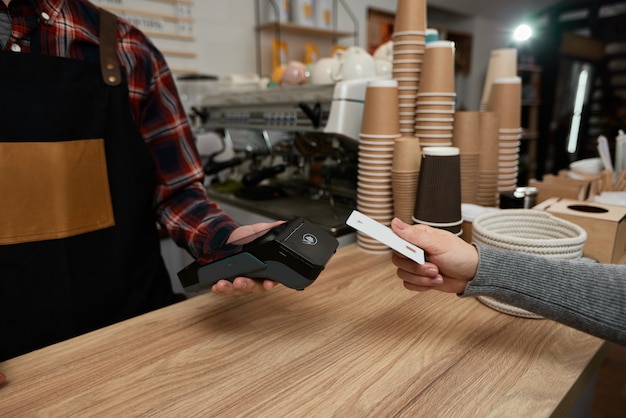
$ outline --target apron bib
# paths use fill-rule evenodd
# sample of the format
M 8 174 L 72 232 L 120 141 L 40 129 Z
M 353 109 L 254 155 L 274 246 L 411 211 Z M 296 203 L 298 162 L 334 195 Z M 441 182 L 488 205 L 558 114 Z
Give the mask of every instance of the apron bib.
M 0 361 L 131 317 L 170 304 L 173 300 L 170 281 L 161 256 L 152 201 L 155 181 L 153 161 L 144 141 L 133 123 L 128 101 L 128 88 L 115 57 L 114 19 L 107 35 L 101 30 L 102 53 L 108 54 L 102 64 L 41 55 L 0 52 L 0 96 L 5 102 L 0 113 L 0 336 Z M 115 60 L 114 69 L 110 64 L 111 51 Z

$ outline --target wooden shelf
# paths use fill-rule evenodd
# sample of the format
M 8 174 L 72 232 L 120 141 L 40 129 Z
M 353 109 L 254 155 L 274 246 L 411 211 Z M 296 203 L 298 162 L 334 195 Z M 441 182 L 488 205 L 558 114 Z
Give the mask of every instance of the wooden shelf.
M 523 132 L 522 135 L 521 139 L 524 140 L 535 140 L 539 138 L 539 133 L 537 132 Z
M 354 36 L 354 33 L 350 32 L 322 29 L 311 26 L 306 26 L 290 23 L 267 22 L 259 25 L 256 27 L 257 31 L 271 31 L 279 29 L 281 33 L 289 34 L 310 35 L 320 38 L 324 37 L 330 39 Z
M 332 25 L 323 27 L 305 25 L 284 20 L 278 14 L 277 0 L 255 0 L 255 24 L 257 64 L 257 74 L 270 75 L 274 69 L 267 64 L 274 61 L 263 57 L 273 57 L 274 53 L 272 46 L 272 36 L 279 41 L 289 45 L 289 60 L 305 61 L 307 44 L 319 42 L 318 53 L 322 56 L 330 56 L 334 45 L 338 39 L 350 37 L 357 41 L 359 37 L 359 21 L 349 8 L 345 0 L 332 0 Z M 337 16 L 339 5 L 350 18 L 353 24 L 354 31 L 338 31 Z M 261 2 L 272 4 L 275 11 L 274 15 L 266 22 L 261 19 Z
M 523 128 L 522 139 L 526 144 L 525 154 L 528 161 L 527 176 L 529 180 L 535 177 L 537 165 L 537 154 L 538 142 L 541 140 L 539 132 L 539 112 L 541 104 L 540 95 L 540 86 L 542 69 L 536 65 L 530 64 L 519 64 L 517 73 L 521 76 L 523 85 L 522 98 L 522 112 L 526 115 Z M 525 88 L 530 88 L 532 94 L 528 94 L 526 99 Z
M 517 69 L 518 69 L 519 72 L 541 72 L 542 70 L 539 66 L 526 64 L 519 64 Z

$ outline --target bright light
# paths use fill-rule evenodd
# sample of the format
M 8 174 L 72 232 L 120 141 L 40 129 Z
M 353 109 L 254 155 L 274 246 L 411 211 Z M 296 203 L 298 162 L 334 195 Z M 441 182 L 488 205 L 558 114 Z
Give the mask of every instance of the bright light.
M 531 38 L 533 33 L 532 29 L 529 25 L 525 24 L 520 24 L 515 30 L 513 34 L 513 38 L 515 41 L 522 42 L 526 41 Z
M 589 74 L 586 69 L 581 71 L 579 75 L 575 99 L 574 108 L 570 131 L 567 147 L 567 151 L 572 154 L 576 152 L 578 143 L 578 138 L 580 127 L 582 113 Z

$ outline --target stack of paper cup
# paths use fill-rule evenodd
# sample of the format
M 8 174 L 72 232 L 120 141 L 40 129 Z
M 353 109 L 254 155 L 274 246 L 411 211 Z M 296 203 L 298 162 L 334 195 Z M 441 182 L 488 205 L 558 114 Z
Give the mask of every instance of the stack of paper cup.
M 448 231 L 460 236 L 462 232 L 461 189 L 459 149 L 455 147 L 425 147 L 422 151 L 422 159 L 413 219 L 415 223 L 427 225 Z
M 414 210 L 421 159 L 421 149 L 419 141 L 415 136 L 404 136 L 395 140 L 392 168 L 392 184 L 394 208 L 394 216 L 411 225 Z
M 513 77 L 517 76 L 517 49 L 513 48 L 504 48 L 502 49 L 496 49 L 491 51 L 481 101 L 480 110 L 486 110 L 490 109 L 489 102 L 491 92 L 492 84 L 495 79 Z
M 456 111 L 454 120 L 453 146 L 459 148 L 460 152 L 461 194 L 461 199 L 463 203 L 472 203 L 476 204 L 476 195 L 478 188 L 478 180 L 480 149 L 480 137 L 479 112 L 473 111 Z
M 521 137 L 522 133 L 521 122 L 521 78 L 516 76 L 507 78 L 498 78 L 493 81 L 489 101 L 489 109 L 499 114 L 499 126 L 498 137 L 499 141 L 498 152 L 498 192 L 514 191 L 517 186 L 517 183 Z
M 426 42 L 426 0 L 398 0 L 394 28 L 392 36 L 393 44 L 393 61 L 392 74 L 394 79 L 398 81 L 399 99 L 400 133 L 412 135 L 414 131 L 414 123 L 417 92 L 419 88 L 421 71 L 424 58 L 424 50 Z
M 498 195 L 498 150 L 499 146 L 498 141 L 499 119 L 498 114 L 494 112 L 482 111 L 479 114 L 479 126 L 480 148 L 479 168 L 477 179 L 476 204 L 485 207 L 497 207 L 499 202 Z
M 397 81 L 391 79 L 370 81 L 367 86 L 366 91 L 359 146 L 357 197 L 357 210 L 384 224 L 389 226 L 394 215 L 394 209 L 391 173 L 394 151 L 395 140 L 399 138 L 398 107 L 398 96 Z M 380 254 L 391 252 L 387 247 L 368 236 L 359 232 L 357 236 L 357 244 L 361 250 L 369 253 Z
M 449 41 L 435 41 L 427 44 L 425 49 L 424 62 L 419 90 L 417 94 L 415 122 L 415 134 L 420 140 L 421 146 L 451 146 L 453 134 L 453 120 L 455 109 L 454 59 L 455 51 L 454 43 Z

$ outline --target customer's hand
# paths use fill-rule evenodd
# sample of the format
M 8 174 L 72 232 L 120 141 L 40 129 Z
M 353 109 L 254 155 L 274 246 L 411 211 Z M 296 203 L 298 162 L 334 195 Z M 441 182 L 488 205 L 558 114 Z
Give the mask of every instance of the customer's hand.
M 259 293 L 264 292 L 274 287 L 277 283 L 276 281 L 267 279 L 252 279 L 244 277 L 237 277 L 231 282 L 227 280 L 220 280 L 212 286 L 212 292 L 223 296 L 244 296 L 253 293 Z M 235 243 L 242 245 L 250 242 L 266 233 L 270 229 L 276 227 L 286 221 L 277 221 L 268 223 L 259 223 L 241 226 L 234 230 L 228 239 L 227 244 Z
M 2 385 L 6 380 L 6 376 L 2 373 L 0 373 L 0 385 Z
M 398 267 L 397 276 L 403 280 L 405 288 L 416 291 L 424 291 L 433 289 L 453 293 L 464 293 L 468 281 L 472 280 L 476 273 L 478 265 L 478 254 L 476 248 L 449 232 L 423 225 L 409 225 L 394 217 L 391 225 L 396 234 L 421 248 L 425 251 L 427 260 L 425 264 L 421 265 L 395 252 L 392 257 L 392 262 Z

